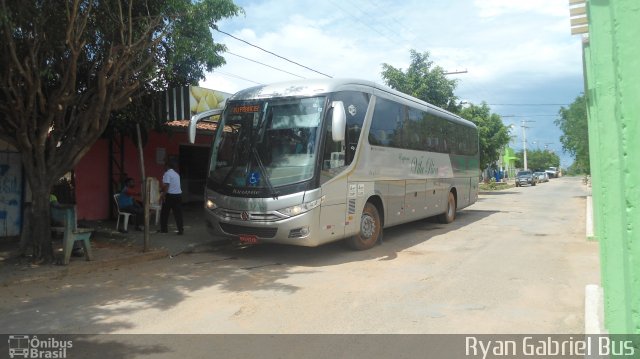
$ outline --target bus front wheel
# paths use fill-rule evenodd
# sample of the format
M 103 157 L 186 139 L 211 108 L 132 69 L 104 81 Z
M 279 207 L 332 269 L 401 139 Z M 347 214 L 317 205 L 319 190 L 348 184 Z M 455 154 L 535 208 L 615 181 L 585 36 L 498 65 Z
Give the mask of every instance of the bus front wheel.
M 452 222 L 455 220 L 456 210 L 456 200 L 454 195 L 453 192 L 449 192 L 448 196 L 447 207 L 446 212 L 440 215 L 438 220 L 442 223 L 447 224 Z
M 364 207 L 360 223 L 360 228 L 359 233 L 347 239 L 347 243 L 352 249 L 359 250 L 364 250 L 373 247 L 378 241 L 382 233 L 382 226 L 380 216 L 376 207 L 376 206 L 369 202 L 367 202 Z

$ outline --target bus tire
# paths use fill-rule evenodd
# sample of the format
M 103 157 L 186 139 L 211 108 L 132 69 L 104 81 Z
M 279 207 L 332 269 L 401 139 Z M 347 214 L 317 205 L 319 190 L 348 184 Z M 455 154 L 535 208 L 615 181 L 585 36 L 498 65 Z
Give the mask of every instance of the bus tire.
M 376 207 L 371 202 L 367 202 L 364 207 L 361 219 L 359 233 L 346 239 L 346 242 L 349 247 L 355 250 L 364 250 L 374 247 L 382 235 L 382 224 L 380 216 Z
M 453 192 L 449 192 L 448 196 L 446 213 L 445 212 L 438 217 L 439 221 L 440 222 L 446 224 L 453 222 L 455 220 L 456 212 L 456 201 Z

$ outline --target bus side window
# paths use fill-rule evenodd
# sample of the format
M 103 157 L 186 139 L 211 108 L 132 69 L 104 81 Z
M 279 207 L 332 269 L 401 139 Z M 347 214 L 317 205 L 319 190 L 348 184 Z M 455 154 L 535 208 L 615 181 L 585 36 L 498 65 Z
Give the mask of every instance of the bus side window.
M 364 121 L 364 119 L 369 104 L 370 96 L 366 93 L 354 91 L 346 91 L 336 93 L 333 99 L 344 102 L 347 119 L 345 137 L 346 147 L 344 157 L 345 165 L 349 165 L 354 158 Z
M 344 167 L 344 150 L 343 146 L 344 142 L 334 142 L 332 138 L 331 120 L 325 122 L 323 132 L 324 142 L 322 148 L 322 168 L 320 176 L 320 184 L 324 183 L 332 178 L 339 173 L 342 167 Z M 332 109 L 327 114 L 328 118 L 330 119 L 332 115 Z
M 345 141 L 337 143 L 333 142 L 331 134 L 331 125 L 330 121 L 325 121 L 323 146 L 321 147 L 322 153 L 322 159 L 321 184 L 332 178 L 352 162 L 357 148 L 366 113 L 369 103 L 370 95 L 362 92 L 352 91 L 337 92 L 333 97 L 332 100 L 342 101 L 345 107 L 346 115 L 347 119 L 345 135 Z M 332 113 L 330 109 L 327 114 L 327 118 L 331 118 Z
M 334 142 L 332 138 L 332 132 L 331 125 L 330 121 L 326 121 L 326 124 L 324 130 L 325 134 L 324 135 L 323 158 L 322 167 L 323 170 L 328 170 L 343 166 L 344 166 L 344 162 L 340 163 L 336 161 L 340 158 L 344 159 L 344 153 L 343 142 Z

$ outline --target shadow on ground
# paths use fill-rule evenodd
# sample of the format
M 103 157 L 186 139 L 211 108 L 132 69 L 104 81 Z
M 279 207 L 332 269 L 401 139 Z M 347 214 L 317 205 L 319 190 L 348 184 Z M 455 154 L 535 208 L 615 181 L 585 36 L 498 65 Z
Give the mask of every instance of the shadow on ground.
M 133 313 L 150 310 L 162 313 L 178 305 L 194 292 L 214 287 L 225 292 L 238 293 L 261 291 L 273 291 L 288 294 L 298 292 L 300 286 L 286 282 L 290 276 L 321 271 L 322 267 L 362 261 L 391 261 L 398 258 L 398 253 L 438 236 L 457 230 L 499 212 L 468 209 L 458 212 L 456 221 L 447 225 L 433 222 L 430 218 L 385 229 L 382 243 L 367 251 L 351 251 L 341 241 L 314 248 L 279 245 L 238 246 L 224 242 L 213 242 L 205 236 L 204 223 L 198 209 L 193 209 L 185 220 L 191 229 L 182 236 L 163 237 L 165 241 L 182 241 L 190 247 L 181 254 L 141 265 L 129 266 L 21 286 L 5 286 L 0 295 L 0 309 L 4 314 L 0 320 L 0 327 L 5 332 L 18 333 L 110 333 L 125 330 L 135 330 L 136 326 L 129 318 Z M 139 350 L 164 351 L 159 346 Z M 470 232 L 461 231 L 460 236 L 472 236 Z

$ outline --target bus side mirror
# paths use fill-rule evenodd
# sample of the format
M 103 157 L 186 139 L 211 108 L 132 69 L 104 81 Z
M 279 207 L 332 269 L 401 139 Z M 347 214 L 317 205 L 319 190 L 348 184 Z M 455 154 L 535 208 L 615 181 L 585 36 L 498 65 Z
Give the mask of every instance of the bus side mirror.
M 188 131 L 189 140 L 191 144 L 195 143 L 196 127 L 197 123 L 206 118 L 211 116 L 220 115 L 223 111 L 223 109 L 212 109 L 193 115 L 190 120 Z
M 332 120 L 332 138 L 334 142 L 339 142 L 344 141 L 345 137 L 346 121 L 346 115 L 343 102 L 341 101 L 333 101 L 331 105 L 333 109 Z

